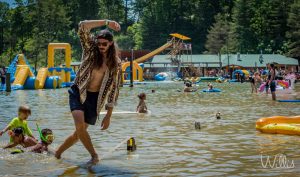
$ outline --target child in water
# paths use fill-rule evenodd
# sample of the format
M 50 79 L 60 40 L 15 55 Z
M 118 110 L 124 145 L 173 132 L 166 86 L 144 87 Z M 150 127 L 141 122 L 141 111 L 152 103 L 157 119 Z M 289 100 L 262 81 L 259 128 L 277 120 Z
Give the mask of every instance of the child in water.
M 255 92 L 256 93 L 257 93 L 257 89 L 261 83 L 262 81 L 260 77 L 258 72 L 253 73 L 255 74 L 250 78 L 251 87 L 252 89 L 251 93 Z
M 213 90 L 213 86 L 210 82 L 208 85 L 208 90 Z
M 187 92 L 194 92 L 195 91 L 192 86 L 192 83 L 188 82 L 186 82 L 185 85 L 184 90 L 182 91 Z
M 41 141 L 34 146 L 30 147 L 30 151 L 38 153 L 49 152 L 48 147 L 53 141 L 54 140 L 54 136 L 52 130 L 48 129 L 42 129 L 42 130 L 41 132 L 38 126 L 38 130 L 40 135 Z
M 0 132 L 0 136 L 2 136 L 6 131 L 21 127 L 23 130 L 24 135 L 31 137 L 35 139 L 33 135 L 32 136 L 32 132 L 28 126 L 27 121 L 26 121 L 31 113 L 31 109 L 27 106 L 20 106 L 18 110 L 18 117 L 13 118 L 11 122 L 1 131 Z M 12 142 L 12 137 L 10 141 Z
M 5 148 L 3 149 L 9 148 L 16 147 L 14 146 L 20 145 L 24 147 L 25 148 L 36 145 L 38 142 L 37 140 L 31 137 L 25 136 L 24 133 L 23 129 L 19 127 L 20 128 L 16 128 L 11 131 L 10 129 L 8 133 L 13 141 L 9 143 L 9 144 L 2 148 Z
M 138 96 L 140 101 L 139 102 L 138 106 L 137 107 L 136 112 L 141 113 L 147 113 L 147 108 L 146 104 L 144 100 L 146 100 L 146 94 L 144 93 L 140 93 Z

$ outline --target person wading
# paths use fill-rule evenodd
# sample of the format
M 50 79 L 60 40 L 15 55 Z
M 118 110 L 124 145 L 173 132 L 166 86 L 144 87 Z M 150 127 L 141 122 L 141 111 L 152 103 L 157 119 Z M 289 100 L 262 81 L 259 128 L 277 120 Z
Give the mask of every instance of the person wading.
M 106 25 L 109 28 L 115 31 L 120 31 L 120 26 L 117 22 L 108 20 L 87 20 L 79 22 L 79 35 L 83 51 L 82 58 L 82 63 L 77 73 L 74 83 L 68 91 L 69 93 L 69 103 L 75 126 L 75 131 L 65 140 L 63 144 L 59 146 L 55 153 L 55 157 L 59 159 L 62 153 L 73 145 L 79 140 L 83 143 L 84 146 L 91 155 L 91 160 L 87 163 L 95 164 L 99 162 L 99 157 L 93 146 L 89 133 L 87 131 L 88 126 L 95 124 L 100 111 L 107 101 L 107 113 L 103 119 L 101 125 L 101 130 L 106 130 L 109 126 L 113 108 L 117 100 L 119 92 L 119 86 L 121 74 L 121 61 L 118 57 L 118 51 L 111 32 L 107 30 L 102 30 L 94 36 L 90 35 L 90 30 L 94 28 Z

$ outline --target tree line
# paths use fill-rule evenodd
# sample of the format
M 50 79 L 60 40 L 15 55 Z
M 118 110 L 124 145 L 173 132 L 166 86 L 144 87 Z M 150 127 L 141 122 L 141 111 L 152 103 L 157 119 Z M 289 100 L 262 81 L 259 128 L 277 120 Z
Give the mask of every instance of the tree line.
M 193 54 L 207 53 L 211 54 L 226 53 L 246 53 L 281 54 L 295 58 L 300 59 L 300 8 L 300 0 L 174 0 L 16 0 L 13 5 L 0 1 L 0 64 L 8 65 L 14 56 L 19 53 L 24 53 L 30 62 L 42 66 L 46 65 L 47 51 L 47 45 L 51 42 L 66 42 L 72 44 L 72 54 L 73 60 L 80 60 L 81 48 L 77 32 L 79 21 L 93 19 L 111 19 L 121 23 L 122 31 L 114 34 L 121 50 L 136 49 L 145 49 L 152 50 L 166 43 L 170 33 L 180 33 L 192 38 Z M 63 63 L 64 51 L 56 51 L 56 63 Z

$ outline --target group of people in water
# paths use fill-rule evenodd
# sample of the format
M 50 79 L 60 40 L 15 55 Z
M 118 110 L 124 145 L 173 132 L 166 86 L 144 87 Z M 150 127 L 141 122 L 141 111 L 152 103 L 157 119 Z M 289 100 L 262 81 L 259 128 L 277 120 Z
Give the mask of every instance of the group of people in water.
M 120 31 L 120 26 L 117 22 L 109 20 L 86 20 L 79 23 L 78 32 L 82 48 L 82 63 L 77 71 L 74 83 L 68 91 L 69 95 L 69 104 L 71 113 L 74 120 L 74 131 L 66 137 L 64 142 L 53 152 L 56 158 L 60 159 L 63 153 L 79 141 L 81 142 L 92 158 L 87 164 L 94 164 L 99 163 L 100 159 L 94 147 L 90 136 L 87 130 L 90 125 L 94 125 L 99 118 L 100 110 L 105 106 L 107 112 L 101 122 L 101 130 L 105 130 L 109 128 L 113 109 L 117 102 L 119 94 L 119 89 L 122 71 L 120 58 L 118 56 L 118 49 L 112 33 L 106 29 L 111 29 L 115 31 Z M 5 132 L 9 132 L 10 142 L 3 148 L 11 148 L 20 145 L 34 152 L 50 152 L 48 146 L 53 142 L 54 138 L 52 130 L 48 129 L 40 130 L 37 124 L 37 128 L 40 137 L 39 141 L 34 137 L 26 121 L 31 114 L 31 109 L 27 106 L 20 106 L 18 112 L 18 117 L 14 118 L 0 133 L 1 137 Z M 145 103 L 146 97 L 145 93 L 138 94 L 139 102 L 136 111 L 140 113 L 146 113 L 149 111 Z M 274 70 L 271 66 L 270 71 L 270 78 L 268 78 L 268 86 L 271 88 L 271 92 L 275 93 L 273 81 L 275 79 Z M 186 82 L 184 92 L 191 92 L 195 90 L 190 82 Z M 105 26 L 107 28 L 94 35 L 90 34 L 92 29 Z M 208 89 L 212 91 L 213 85 L 208 83 Z
M 40 130 L 37 124 L 37 127 L 40 138 L 40 140 L 34 137 L 32 132 L 28 125 L 27 120 L 28 118 L 31 114 L 31 109 L 27 106 L 24 105 L 19 107 L 18 112 L 18 117 L 13 118 L 9 124 L 2 130 L 0 132 L 0 136 L 2 136 L 7 131 L 10 138 L 10 139 L 9 143 L 5 146 L 3 147 L 4 149 L 8 148 L 12 148 L 17 146 L 19 145 L 25 148 L 29 151 L 36 152 L 36 153 L 51 152 L 48 148 L 49 145 L 53 142 L 54 138 L 54 136 L 52 130 L 47 128 Z
M 270 94 L 269 93 L 270 90 L 272 95 L 272 100 L 276 100 L 276 80 L 278 79 L 277 74 L 274 63 L 270 63 L 272 64 L 267 64 L 268 70 L 267 76 L 264 78 L 261 77 L 261 73 L 257 72 L 254 73 L 252 77 L 248 78 L 250 79 L 251 87 L 251 93 L 257 93 L 259 87 L 264 86 L 265 88 L 266 94 Z M 291 82 L 290 79 L 289 81 Z M 292 74 L 291 72 L 290 74 Z M 263 91 L 262 89 L 261 91 Z M 290 84 L 291 86 L 291 83 Z
M 105 105 L 106 114 L 102 120 L 101 125 L 101 130 L 105 130 L 109 127 L 113 109 L 116 104 L 118 99 L 122 68 L 121 67 L 121 61 L 118 55 L 119 52 L 112 33 L 108 29 L 116 31 L 120 31 L 120 26 L 116 21 L 108 20 L 86 20 L 79 23 L 78 33 L 82 48 L 82 63 L 77 71 L 74 83 L 68 91 L 69 95 L 69 104 L 72 116 L 74 120 L 74 132 L 66 137 L 65 141 L 53 151 L 55 158 L 60 159 L 62 154 L 79 140 L 90 154 L 91 158 L 87 163 L 92 165 L 98 163 L 100 159 L 94 147 L 89 134 L 87 130 L 90 125 L 95 125 L 101 110 Z M 20 145 L 27 148 L 34 152 L 40 152 L 49 151 L 48 146 L 53 142 L 54 138 L 52 131 L 49 129 L 38 130 L 40 135 L 40 142 L 35 138 L 28 126 L 26 121 L 31 112 L 29 108 L 23 105 L 19 109 L 19 115 L 0 132 L 0 136 L 9 130 L 10 143 L 3 148 L 8 148 Z M 140 101 L 135 111 L 141 113 L 146 113 L 149 111 L 145 103 L 146 97 L 145 92 L 138 95 Z M 107 27 L 94 35 L 91 34 L 91 30 L 98 27 Z M 152 93 L 156 92 L 152 89 Z
M 183 91 L 184 92 L 193 92 L 197 91 L 197 88 L 193 87 L 193 83 L 189 81 L 185 81 L 185 85 Z M 207 87 L 208 86 L 207 90 L 209 91 L 213 90 L 213 85 L 211 83 L 208 83 Z
M 268 70 L 268 72 L 265 78 L 263 78 L 261 77 L 261 73 L 257 71 L 253 75 L 249 77 L 249 80 L 251 84 L 251 93 L 256 93 L 258 92 L 258 88 L 263 84 L 265 87 L 266 94 L 270 94 L 268 93 L 271 92 L 272 98 L 272 100 L 276 100 L 276 88 L 277 82 L 276 84 L 276 79 L 278 79 L 277 74 L 278 73 L 276 69 L 275 68 L 275 64 L 273 63 L 269 63 L 271 64 L 267 64 Z M 189 80 L 188 80 L 184 82 L 185 85 L 183 91 L 186 92 L 193 92 L 197 91 L 197 88 L 193 87 L 193 82 L 192 82 Z M 213 85 L 210 83 L 209 82 L 207 91 L 213 90 Z M 287 76 L 291 75 L 291 73 L 288 75 Z

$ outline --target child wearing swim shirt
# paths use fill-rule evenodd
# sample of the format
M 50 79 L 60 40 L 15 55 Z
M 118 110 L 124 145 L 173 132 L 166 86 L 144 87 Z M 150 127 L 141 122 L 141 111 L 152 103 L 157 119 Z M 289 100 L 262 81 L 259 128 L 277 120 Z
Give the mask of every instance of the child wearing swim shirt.
M 147 113 L 147 107 L 145 102 L 146 98 L 146 94 L 144 93 L 140 93 L 138 96 L 140 101 L 139 102 L 139 103 L 136 110 L 138 113 Z
M 0 136 L 2 136 L 6 131 L 15 129 L 16 128 L 22 128 L 24 132 L 24 135 L 34 138 L 34 135 L 33 137 L 32 132 L 28 126 L 27 121 L 28 118 L 31 113 L 31 109 L 27 106 L 23 106 L 25 105 L 21 106 L 20 106 L 18 110 L 18 117 L 13 118 L 9 124 L 1 131 L 0 132 Z M 12 138 L 10 140 L 12 143 Z
M 8 132 L 8 133 L 12 139 L 12 142 L 11 142 L 7 145 L 4 147 L 3 147 L 4 149 L 9 148 L 16 147 L 14 146 L 20 145 L 24 147 L 25 148 L 36 145 L 38 143 L 36 139 L 32 138 L 33 137 L 24 136 L 24 132 L 22 128 L 20 127 L 18 128 L 16 128 L 11 131 L 10 129 Z
M 30 151 L 37 153 L 50 152 L 48 148 L 49 145 L 52 144 L 53 140 L 54 140 L 54 136 L 52 130 L 50 129 L 42 129 L 41 132 L 38 126 L 38 129 L 40 136 L 41 141 L 34 146 L 30 147 L 29 146 Z M 52 152 L 51 152 L 51 153 L 55 154 Z

